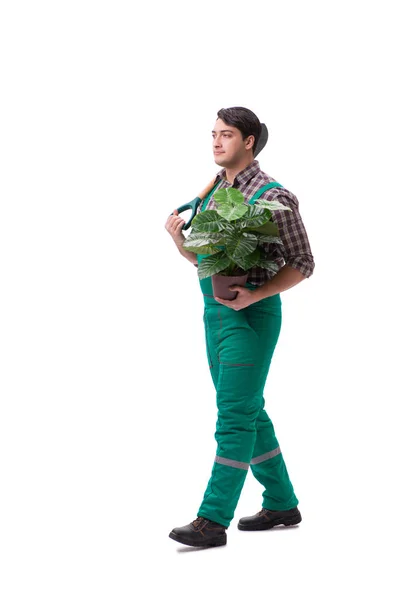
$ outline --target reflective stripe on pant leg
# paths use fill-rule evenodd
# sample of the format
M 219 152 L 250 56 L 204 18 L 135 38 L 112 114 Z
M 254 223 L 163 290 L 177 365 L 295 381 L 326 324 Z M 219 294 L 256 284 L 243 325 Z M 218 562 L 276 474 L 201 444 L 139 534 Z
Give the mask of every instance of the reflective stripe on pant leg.
M 229 459 L 225 458 L 222 457 L 217 455 L 215 458 L 215 462 L 228 466 L 229 466 L 240 469 L 248 470 L 249 466 L 249 463 L 246 463 Z
M 279 446 L 277 448 L 260 456 L 256 457 L 251 460 L 251 464 L 258 464 L 274 457 L 281 453 Z

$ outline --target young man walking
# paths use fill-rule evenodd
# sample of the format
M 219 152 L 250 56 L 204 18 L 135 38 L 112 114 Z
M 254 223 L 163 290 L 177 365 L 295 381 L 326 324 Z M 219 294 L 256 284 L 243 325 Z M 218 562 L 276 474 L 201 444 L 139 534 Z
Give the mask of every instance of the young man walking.
M 204 300 L 204 319 L 207 356 L 216 393 L 218 413 L 215 436 L 217 449 L 209 481 L 195 519 L 186 526 L 174 528 L 169 535 L 178 542 L 193 546 L 214 546 L 226 544 L 226 531 L 232 520 L 249 467 L 264 488 L 261 510 L 254 515 L 239 520 L 238 528 L 244 531 L 263 530 L 279 525 L 295 525 L 301 521 L 298 504 L 274 430 L 273 425 L 265 410 L 263 392 L 271 361 L 281 328 L 281 293 L 311 276 L 314 270 L 314 260 L 296 196 L 261 170 L 255 156 L 262 132 L 268 132 L 253 112 L 243 107 L 220 109 L 212 132 L 214 160 L 222 169 L 218 172 L 211 190 L 201 203 L 197 212 L 214 209 L 213 194 L 220 189 L 233 186 L 243 193 L 246 204 L 253 204 L 258 198 L 278 201 L 292 210 L 273 210 L 272 219 L 278 227 L 282 244 L 266 244 L 267 253 L 281 269 L 275 274 L 258 267 L 251 268 L 246 286 L 231 286 L 238 293 L 236 299 L 230 301 L 214 297 L 210 277 L 199 281 Z M 175 209 L 165 225 L 181 254 L 196 266 L 203 257 L 183 249 L 185 238 L 182 229 L 185 222 Z

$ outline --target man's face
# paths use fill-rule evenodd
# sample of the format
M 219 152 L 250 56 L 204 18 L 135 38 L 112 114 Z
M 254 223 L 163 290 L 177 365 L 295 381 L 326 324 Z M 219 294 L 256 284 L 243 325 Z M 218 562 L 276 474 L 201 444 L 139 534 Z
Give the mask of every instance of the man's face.
M 215 163 L 222 167 L 233 167 L 242 161 L 245 157 L 249 155 L 249 142 L 254 139 L 251 135 L 243 141 L 242 135 L 239 129 L 233 126 L 225 124 L 221 119 L 217 119 L 212 133 L 213 141 L 213 150 Z

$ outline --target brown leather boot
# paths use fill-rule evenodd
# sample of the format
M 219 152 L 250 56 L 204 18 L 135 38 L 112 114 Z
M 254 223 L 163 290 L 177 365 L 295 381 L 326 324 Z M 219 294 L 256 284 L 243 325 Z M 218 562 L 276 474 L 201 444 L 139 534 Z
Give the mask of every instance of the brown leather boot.
M 286 526 L 295 525 L 301 522 L 302 518 L 299 511 L 296 507 L 292 509 L 283 511 L 271 511 L 264 508 L 255 515 L 248 517 L 241 518 L 238 523 L 238 529 L 245 531 L 266 530 L 278 525 L 282 525 Z
M 199 547 L 212 546 L 218 546 L 225 545 L 227 541 L 227 536 L 225 532 L 226 528 L 220 524 L 202 517 L 197 517 L 196 519 L 186 526 L 174 528 L 170 533 L 169 537 L 178 542 L 187 545 Z

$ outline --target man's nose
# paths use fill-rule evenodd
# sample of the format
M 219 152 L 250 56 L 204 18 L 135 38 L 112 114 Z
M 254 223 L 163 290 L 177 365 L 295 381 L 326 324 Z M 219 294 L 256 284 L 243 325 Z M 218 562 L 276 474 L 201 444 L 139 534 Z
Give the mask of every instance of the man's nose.
M 213 144 L 215 148 L 219 147 L 221 146 L 221 142 L 219 138 L 217 137 L 215 137 L 214 140 L 214 144 Z

